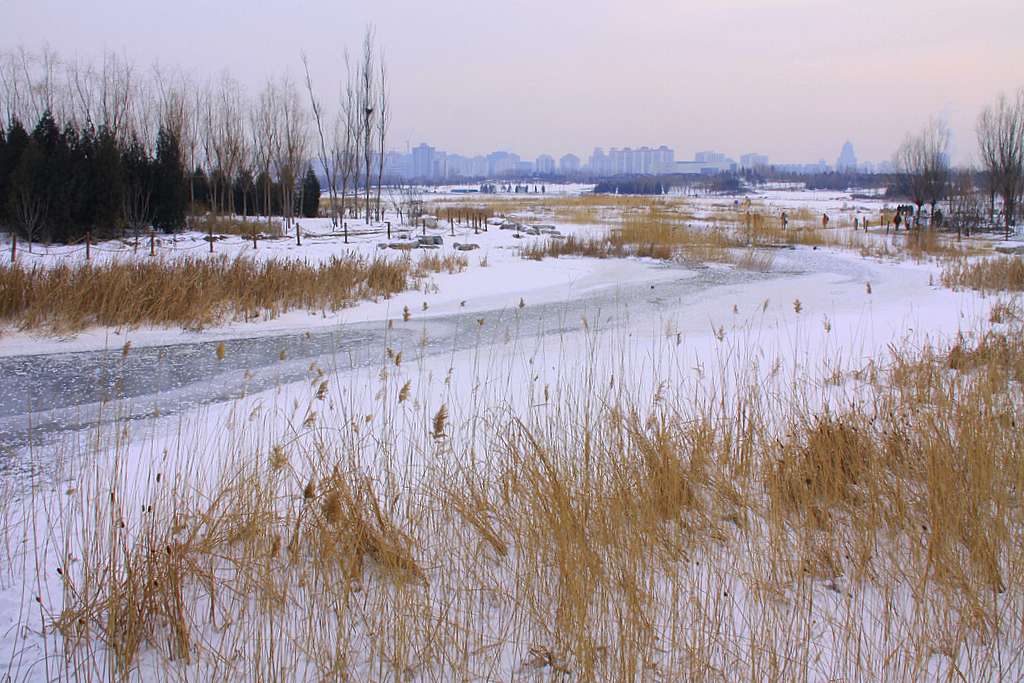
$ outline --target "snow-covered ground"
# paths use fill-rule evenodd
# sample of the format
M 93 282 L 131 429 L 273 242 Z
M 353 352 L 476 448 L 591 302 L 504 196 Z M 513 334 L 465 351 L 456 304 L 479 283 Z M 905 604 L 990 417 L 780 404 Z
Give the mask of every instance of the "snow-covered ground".
M 759 373 L 782 367 L 782 378 L 853 370 L 883 356 L 892 345 L 916 347 L 973 332 L 988 319 L 993 300 L 970 292 L 953 292 L 938 285 L 940 269 L 935 263 L 868 259 L 856 253 L 802 247 L 777 251 L 769 273 L 745 273 L 731 266 L 670 265 L 639 259 L 521 259 L 520 245 L 541 238 L 492 227 L 484 234 L 446 226 L 427 233 L 444 235 L 446 253 L 454 242 L 476 242 L 465 273 L 434 275 L 422 291 L 405 292 L 385 301 L 364 302 L 328 315 L 298 311 L 257 323 L 229 323 L 198 332 L 166 329 L 88 330 L 67 340 L 8 330 L 0 338 L 0 365 L 30 354 L 46 364 L 53 354 L 107 350 L 118 357 L 128 341 L 134 350 L 158 346 L 213 358 L 213 343 L 254 337 L 296 345 L 295 334 L 325 335 L 359 329 L 374 346 L 365 362 L 355 360 L 350 349 L 317 346 L 296 355 L 281 347 L 280 365 L 246 372 L 241 391 L 224 391 L 215 376 L 194 383 L 218 400 L 190 400 L 174 408 L 159 403 L 161 387 L 137 393 L 122 413 L 137 418 L 118 425 L 117 446 L 82 449 L 83 436 L 104 431 L 93 426 L 59 435 L 31 453 L 32 467 L 54 492 L 71 488 L 83 453 L 100 461 L 117 450 L 118 477 L 141 483 L 157 468 L 170 469 L 175 454 L 205 453 L 213 477 L 218 452 L 265 452 L 270 443 L 315 441 L 318 431 L 302 427 L 316 411 L 372 416 L 381 410 L 379 395 L 412 382 L 407 411 L 427 421 L 440 404 L 446 405 L 456 430 L 476 429 L 480 416 L 498 405 L 525 412 L 548 401 L 547 392 L 584 390 L 583 379 L 624 384 L 624 390 L 637 397 L 654 395 L 660 382 L 699 384 L 722 363 L 759 366 Z M 31 576 L 37 532 L 7 542 L 23 555 L 0 576 L 0 671 L 17 670 L 16 680 L 43 680 L 46 668 L 27 664 L 44 658 L 43 621 L 35 595 L 49 613 L 60 612 L 61 586 L 57 575 Z M 298 248 L 292 238 L 262 241 L 255 251 L 247 239 L 231 237 L 216 242 L 214 257 L 299 258 L 315 263 L 343 253 L 404 258 L 404 252 L 378 249 L 382 234 L 360 234 L 344 245 L 325 220 L 302 220 L 303 245 Z M 833 192 L 770 191 L 753 199 L 777 211 L 803 208 L 850 217 L 876 215 L 885 204 Z M 200 234 L 185 234 L 159 245 L 162 258 L 208 255 L 208 244 Z M 411 481 L 425 468 L 423 434 L 407 434 L 396 437 L 412 454 L 402 470 Z M 149 259 L 147 249 L 109 241 L 94 246 L 94 259 Z M 54 247 L 41 254 L 19 257 L 44 266 L 84 259 L 81 247 Z M 733 205 L 739 200 L 708 197 L 693 200 L 703 211 Z M 558 224 L 563 234 L 596 232 L 604 227 Z M 393 353 L 405 354 L 405 366 L 382 373 Z M 330 380 L 328 400 L 315 396 L 325 376 Z M 11 507 L 28 511 L 47 495 Z M 370 468 L 377 453 L 372 449 L 361 451 Z M 45 567 L 47 553 L 60 553 L 51 545 L 39 550 Z M 413 312 L 410 321 L 401 320 L 404 307 Z M 27 413 L 6 420 L 31 419 Z

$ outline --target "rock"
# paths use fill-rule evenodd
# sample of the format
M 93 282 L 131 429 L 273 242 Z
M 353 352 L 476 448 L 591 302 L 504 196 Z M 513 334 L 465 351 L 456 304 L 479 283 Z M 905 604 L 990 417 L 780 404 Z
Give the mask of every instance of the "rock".
M 475 250 L 479 249 L 479 245 L 474 243 L 454 243 L 453 246 L 455 250 L 462 251 L 468 251 Z
M 505 219 L 496 217 L 491 218 L 487 219 L 486 224 L 494 226 L 499 226 L 505 223 Z
M 421 236 L 417 238 L 418 244 L 421 246 L 425 246 L 430 245 L 439 246 L 443 245 L 444 241 L 442 236 L 438 235 L 431 235 L 427 236 Z
M 396 241 L 388 243 L 388 248 L 399 250 L 411 250 L 419 246 L 418 242 L 414 241 Z

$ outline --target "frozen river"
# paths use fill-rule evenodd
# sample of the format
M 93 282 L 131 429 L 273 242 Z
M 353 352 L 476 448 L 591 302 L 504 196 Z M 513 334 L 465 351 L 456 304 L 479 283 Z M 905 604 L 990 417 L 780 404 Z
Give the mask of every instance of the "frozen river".
M 36 461 L 58 437 L 118 419 L 136 420 L 168 415 L 305 379 L 313 362 L 326 369 L 345 370 L 379 364 L 384 347 L 440 355 L 501 341 L 511 328 L 521 340 L 578 330 L 582 316 L 601 313 L 602 327 L 607 328 L 658 317 L 668 310 L 683 308 L 707 295 L 707 290 L 810 272 L 833 272 L 854 278 L 863 277 L 863 266 L 819 252 L 780 252 L 770 273 L 759 273 L 731 268 L 669 266 L 656 282 L 605 287 L 568 300 L 486 311 L 413 318 L 406 323 L 397 320 L 391 330 L 382 322 L 343 324 L 327 330 L 225 340 L 223 359 L 218 358 L 216 341 L 133 348 L 126 353 L 116 350 L 0 357 L 0 470 L 18 469 L 30 445 Z M 482 327 L 476 322 L 480 317 L 488 322 Z

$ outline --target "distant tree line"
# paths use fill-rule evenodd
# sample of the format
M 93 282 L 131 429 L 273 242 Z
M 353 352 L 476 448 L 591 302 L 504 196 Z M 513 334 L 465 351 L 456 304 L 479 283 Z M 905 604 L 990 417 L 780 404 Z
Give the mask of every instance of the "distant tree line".
M 595 187 L 594 192 L 604 194 L 641 195 L 665 195 L 669 188 L 667 180 L 657 177 L 640 176 L 609 179 L 598 182 Z

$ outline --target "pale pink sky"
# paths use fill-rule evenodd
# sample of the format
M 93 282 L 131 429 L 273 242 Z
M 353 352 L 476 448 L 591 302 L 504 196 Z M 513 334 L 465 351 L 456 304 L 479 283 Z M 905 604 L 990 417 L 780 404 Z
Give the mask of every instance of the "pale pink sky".
M 718 2 L 563 0 L 397 2 L 393 0 L 296 2 L 81 0 L 0 0 L 0 49 L 48 45 L 66 56 L 90 57 L 112 48 L 144 66 L 156 59 L 203 76 L 230 69 L 253 93 L 268 75 L 287 69 L 300 76 L 300 50 L 307 50 L 320 90 L 332 93 L 344 46 L 357 49 L 364 25 L 371 20 L 388 54 L 394 105 L 393 148 L 425 141 L 447 150 L 472 154 L 504 148 L 531 158 L 540 153 L 587 155 L 594 146 L 671 145 L 681 159 L 708 148 L 735 155 L 754 150 L 780 161 L 835 160 L 843 141 L 850 138 L 862 160 L 888 159 L 906 131 L 921 126 L 933 113 L 946 117 L 954 131 L 955 159 L 966 160 L 974 151 L 973 125 L 979 109 L 999 92 L 1024 86 L 1024 3 L 1019 0 L 723 0 Z

